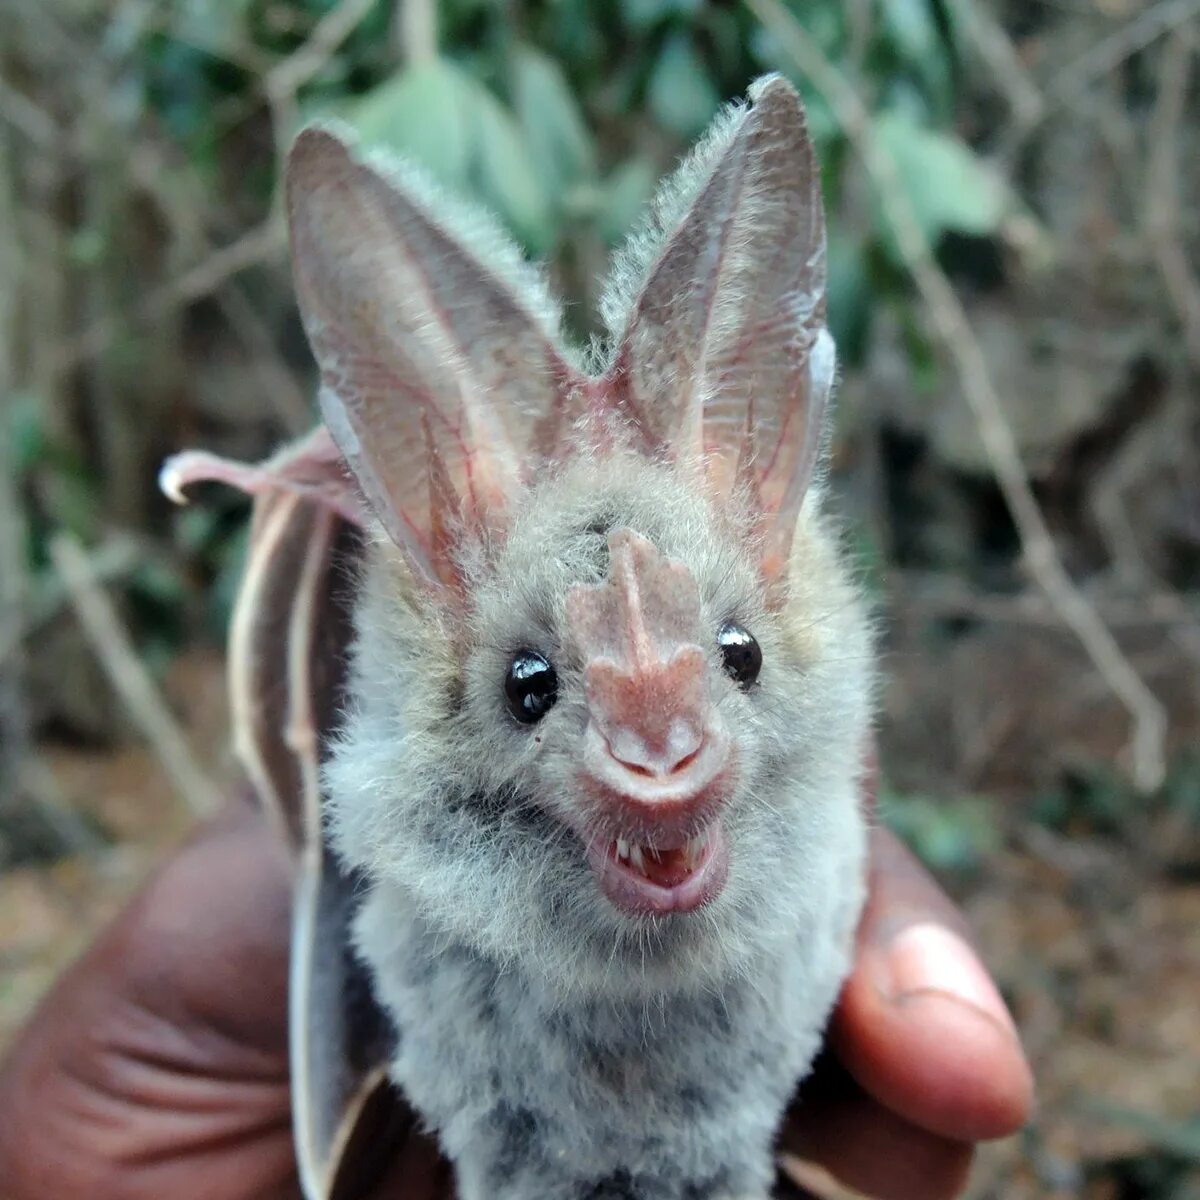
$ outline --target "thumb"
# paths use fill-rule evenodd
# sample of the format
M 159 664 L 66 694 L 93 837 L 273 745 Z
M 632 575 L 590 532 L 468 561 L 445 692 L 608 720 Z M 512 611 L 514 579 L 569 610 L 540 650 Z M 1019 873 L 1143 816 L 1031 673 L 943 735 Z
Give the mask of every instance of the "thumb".
M 903 845 L 892 834 L 877 828 L 872 834 L 869 898 L 860 925 L 855 965 L 843 991 L 831 1030 L 832 1048 L 860 1085 L 883 1105 L 917 1125 L 948 1138 L 972 1141 L 1009 1135 L 1027 1121 L 1033 1102 L 1033 1080 L 1007 1008 L 971 945 L 962 916 Z

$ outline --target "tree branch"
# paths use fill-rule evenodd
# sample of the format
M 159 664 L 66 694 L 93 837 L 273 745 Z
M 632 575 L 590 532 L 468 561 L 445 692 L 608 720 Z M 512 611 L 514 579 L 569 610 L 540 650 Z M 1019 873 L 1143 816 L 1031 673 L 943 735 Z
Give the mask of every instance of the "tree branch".
M 1134 726 L 1129 749 L 1133 780 L 1141 791 L 1155 790 L 1165 778 L 1166 712 L 1127 658 L 1100 616 L 1067 574 L 1038 505 L 981 348 L 962 305 L 937 261 L 913 210 L 894 160 L 875 136 L 870 116 L 858 95 L 778 0 L 745 0 L 749 8 L 778 39 L 799 69 L 824 95 L 875 184 L 886 219 L 891 225 L 899 251 L 924 303 L 931 330 L 957 368 L 965 398 L 971 408 L 991 468 L 1019 534 L 1025 565 L 1061 618 L 1080 640 L 1098 671 L 1129 712 Z M 1187 0 L 1194 7 L 1200 7 L 1200 0 Z
M 1188 354 L 1194 367 L 1200 368 L 1200 285 L 1191 270 L 1180 227 L 1178 150 L 1183 140 L 1180 136 L 1192 57 L 1195 50 L 1195 32 L 1186 26 L 1176 30 L 1166 45 L 1159 73 L 1159 96 L 1151 123 L 1146 192 L 1146 219 L 1148 236 L 1168 293 L 1182 326 Z
M 61 532 L 51 540 L 50 555 L 69 593 L 78 618 L 100 662 L 127 711 L 149 743 L 182 800 L 195 815 L 213 813 L 219 800 L 219 791 L 199 765 L 184 734 L 170 712 L 170 708 L 141 661 L 112 604 L 93 577 L 86 554 L 74 538 Z

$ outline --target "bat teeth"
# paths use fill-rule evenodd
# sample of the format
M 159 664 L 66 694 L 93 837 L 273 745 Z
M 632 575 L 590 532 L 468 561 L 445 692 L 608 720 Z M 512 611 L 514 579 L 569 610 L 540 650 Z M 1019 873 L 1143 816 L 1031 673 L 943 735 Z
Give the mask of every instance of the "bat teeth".
M 640 872 L 645 873 L 647 860 L 661 864 L 663 860 L 663 852 L 652 846 L 638 844 L 618 837 L 615 841 L 615 856 L 618 861 L 631 865 Z M 709 840 L 709 831 L 705 830 L 689 839 L 683 849 L 684 861 L 689 868 L 695 868 L 702 858 Z

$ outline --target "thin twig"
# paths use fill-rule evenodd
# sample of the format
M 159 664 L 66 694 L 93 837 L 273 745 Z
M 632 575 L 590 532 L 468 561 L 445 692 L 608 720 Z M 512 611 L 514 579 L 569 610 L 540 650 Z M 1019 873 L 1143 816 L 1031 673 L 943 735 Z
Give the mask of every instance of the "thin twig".
M 257 377 L 261 390 L 287 433 L 298 436 L 310 429 L 316 417 L 310 395 L 299 384 L 283 360 L 267 325 L 262 316 L 241 287 L 232 282 L 218 297 L 218 302 L 230 326 L 247 348 L 248 367 Z
M 1076 634 L 1101 676 L 1129 711 L 1133 722 L 1130 755 L 1134 783 L 1145 792 L 1157 788 L 1165 776 L 1166 711 L 1136 671 L 1099 615 L 1067 574 L 1038 505 L 981 348 L 962 305 L 940 266 L 913 210 L 894 160 L 875 136 L 870 117 L 858 95 L 778 0 L 745 0 L 749 8 L 777 38 L 806 77 L 824 94 L 873 180 L 901 255 L 925 305 L 931 329 L 957 368 L 963 392 L 972 411 L 989 462 L 1020 537 L 1025 564 L 1067 626 Z
M 20 605 L 13 605 L 5 620 L 0 620 L 0 667 L 9 672 L 26 645 L 69 604 L 70 598 L 60 578 L 47 572 L 37 578 L 35 586 L 25 585 Z M 107 538 L 89 554 L 89 564 L 94 578 L 98 584 L 104 585 L 122 580 L 146 561 L 146 548 L 133 537 L 117 535 Z M 5 595 L 6 578 L 0 588 L 0 599 Z M 19 511 L 14 503 L 11 510 L 14 514 Z M 4 528 L 0 515 L 0 529 Z M 4 511 L 0 502 L 0 514 Z
M 70 594 L 72 604 L 93 649 L 133 721 L 147 739 L 179 795 L 194 814 L 202 815 L 214 811 L 219 798 L 218 789 L 198 764 L 188 742 L 160 692 L 141 661 L 109 598 L 94 580 L 86 554 L 75 538 L 60 532 L 50 543 L 51 557 Z
M 1200 283 L 1191 271 L 1180 228 L 1179 147 L 1182 143 L 1181 132 L 1192 57 L 1195 50 L 1195 29 L 1185 26 L 1176 30 L 1167 42 L 1159 71 L 1159 95 L 1150 129 L 1146 195 L 1147 233 L 1169 296 L 1176 310 L 1183 329 L 1188 354 L 1194 366 L 1200 367 Z
M 975 0 L 949 0 L 959 22 L 967 32 L 977 52 L 987 65 L 998 86 L 1006 93 L 1017 127 L 1015 141 L 1019 141 L 1024 132 L 1038 121 L 1045 107 L 1045 100 L 1023 64 L 1007 33 L 986 7 Z
M 277 213 L 282 210 L 282 185 L 285 175 L 287 149 L 299 119 L 298 90 L 326 66 L 341 44 L 373 8 L 375 0 L 344 0 L 317 23 L 309 37 L 297 50 L 270 70 L 262 80 L 262 88 L 269 107 L 276 161 L 276 183 L 271 210 Z
M 0 74 L 0 118 L 44 151 L 52 150 L 60 140 L 60 131 L 54 119 L 35 103 L 11 85 Z
M 149 323 L 219 289 L 230 277 L 282 255 L 287 240 L 277 204 L 271 217 L 230 244 L 210 252 L 194 266 L 148 293 L 132 313 L 114 313 L 106 316 L 57 349 L 49 365 L 55 379 L 106 352 L 130 326 Z M 284 112 L 293 110 L 296 91 L 321 70 L 345 39 L 367 15 L 377 0 L 346 0 L 317 23 L 307 41 L 263 77 L 262 88 L 272 107 L 277 142 L 282 149 L 291 119 Z
M 265 92 L 272 98 L 293 97 L 300 88 L 318 74 L 329 61 L 338 48 L 370 12 L 377 0 L 345 0 L 317 22 L 307 40 L 294 52 L 271 69 L 264 81 Z
M 988 622 L 1052 628 L 1062 626 L 1062 620 L 1043 592 L 1030 590 L 1011 594 L 975 591 L 956 578 L 935 573 L 904 571 L 889 573 L 889 595 L 901 606 L 914 608 L 929 616 L 969 617 Z M 1134 628 L 1167 628 L 1192 626 L 1200 613 L 1200 594 L 1162 591 L 1136 595 L 1089 595 L 1088 600 L 1110 625 Z
M 80 335 L 58 348 L 51 360 L 51 372 L 57 377 L 102 354 L 132 325 L 149 323 L 217 290 L 228 280 L 243 271 L 281 257 L 286 243 L 285 232 L 281 221 L 269 219 L 233 242 L 216 250 L 178 276 L 151 290 L 132 313 L 115 313 L 97 321 Z
M 22 764 L 18 784 L 22 795 L 28 799 L 43 824 L 51 831 L 62 846 L 71 853 L 91 855 L 102 853 L 108 849 L 105 839 L 76 811 L 59 786 L 52 771 L 38 755 L 30 754 Z
M 435 0 L 400 0 L 398 15 L 400 22 L 402 45 L 406 63 L 411 66 L 428 64 L 437 58 L 437 16 Z
M 1152 43 L 1155 39 L 1200 14 L 1200 0 L 1160 0 L 1108 36 L 1103 38 L 1077 59 L 1058 72 L 1048 95 L 1061 100 L 1071 100 L 1093 81 L 1107 74 L 1130 57 Z

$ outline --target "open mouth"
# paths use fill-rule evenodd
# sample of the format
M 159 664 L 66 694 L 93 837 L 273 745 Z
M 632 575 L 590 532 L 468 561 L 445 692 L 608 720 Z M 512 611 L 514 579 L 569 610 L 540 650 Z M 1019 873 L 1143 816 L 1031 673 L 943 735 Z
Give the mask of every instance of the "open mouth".
M 619 839 L 597 844 L 593 841 L 589 859 L 604 895 L 618 908 L 631 914 L 687 913 L 714 899 L 724 885 L 728 868 L 728 850 L 725 835 L 719 822 L 715 822 L 677 847 L 659 848 Z

